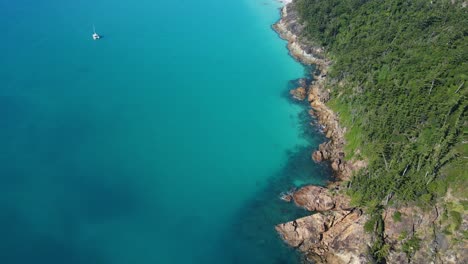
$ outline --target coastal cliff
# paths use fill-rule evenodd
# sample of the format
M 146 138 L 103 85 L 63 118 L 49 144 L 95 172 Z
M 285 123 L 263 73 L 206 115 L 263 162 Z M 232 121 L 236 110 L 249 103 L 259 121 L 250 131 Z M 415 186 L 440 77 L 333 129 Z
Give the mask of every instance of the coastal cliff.
M 370 215 L 360 208 L 353 206 L 347 192 L 353 174 L 367 167 L 368 161 L 359 154 L 360 149 L 355 149 L 354 153 L 345 153 L 347 127 L 340 125 L 340 116 L 327 105 L 332 93 L 330 87 L 343 85 L 337 81 L 329 79 L 328 73 L 333 64 L 327 57 L 325 49 L 303 35 L 305 26 L 301 22 L 294 2 L 282 7 L 280 20 L 273 27 L 280 36 L 288 42 L 287 46 L 291 55 L 303 64 L 315 66 L 312 83 L 307 86 L 301 86 L 291 91 L 291 96 L 297 100 L 307 100 L 310 105 L 310 114 L 316 117 L 328 140 L 320 145 L 318 149 L 311 154 L 311 159 L 316 162 L 329 162 L 337 180 L 329 184 L 326 188 L 317 186 L 305 186 L 293 193 L 285 200 L 294 201 L 295 205 L 315 213 L 286 223 L 278 224 L 275 228 L 285 243 L 303 253 L 306 262 L 319 263 L 374 263 L 378 254 L 384 256 L 376 262 L 389 263 L 468 263 L 468 247 L 464 239 L 464 233 L 451 233 L 446 230 L 453 230 L 453 223 L 444 219 L 449 212 L 446 204 L 461 204 L 458 198 L 448 196 L 436 202 L 432 208 L 421 208 L 413 204 L 399 204 L 395 206 L 386 206 L 392 195 L 387 196 L 382 208 Z M 467 231 L 468 220 L 463 213 L 457 227 Z M 352 158 L 344 158 L 350 154 Z

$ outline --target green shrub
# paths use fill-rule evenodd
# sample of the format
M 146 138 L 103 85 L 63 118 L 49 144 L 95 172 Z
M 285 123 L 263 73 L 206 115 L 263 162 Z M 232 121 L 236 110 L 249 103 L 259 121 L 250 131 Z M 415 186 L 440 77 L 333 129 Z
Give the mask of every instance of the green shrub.
M 392 217 L 395 222 L 401 222 L 401 213 L 399 211 L 395 211 L 395 212 Z
M 462 205 L 464 210 L 468 210 L 468 201 L 464 200 L 462 202 L 461 200 L 461 205 Z
M 402 250 L 408 255 L 411 255 L 420 249 L 420 245 L 421 239 L 419 239 L 415 234 L 414 236 L 404 242 L 402 246 Z
M 460 230 L 459 229 L 462 223 L 462 219 L 463 220 L 461 215 L 460 212 L 454 211 L 450 211 L 450 218 L 453 222 L 454 224 L 454 228 L 453 226 L 454 231 Z
M 374 232 L 375 224 L 376 222 L 374 218 L 370 218 L 364 225 L 364 230 L 368 233 L 372 233 Z
M 403 240 L 407 238 L 408 234 L 408 233 L 406 230 L 404 231 L 399 235 L 398 240 L 402 241 Z

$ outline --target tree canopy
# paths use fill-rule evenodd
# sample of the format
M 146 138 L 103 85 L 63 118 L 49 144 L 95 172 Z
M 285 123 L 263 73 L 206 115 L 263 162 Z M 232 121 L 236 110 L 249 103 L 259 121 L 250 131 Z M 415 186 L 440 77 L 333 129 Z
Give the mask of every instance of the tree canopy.
M 467 181 L 466 161 L 467 151 L 466 147 L 468 64 L 468 13 L 460 1 L 416 0 L 412 1 L 396 0 L 296 0 L 295 5 L 305 26 L 304 36 L 324 46 L 329 56 L 334 62 L 329 75 L 333 83 L 331 107 L 337 111 L 342 122 L 348 128 L 347 139 L 347 158 L 361 156 L 369 161 L 368 167 L 353 177 L 350 188 L 353 201 L 360 205 L 366 205 L 376 201 L 382 202 L 387 197 L 393 197 L 393 201 L 429 203 L 436 197 L 445 193 L 448 184 Z

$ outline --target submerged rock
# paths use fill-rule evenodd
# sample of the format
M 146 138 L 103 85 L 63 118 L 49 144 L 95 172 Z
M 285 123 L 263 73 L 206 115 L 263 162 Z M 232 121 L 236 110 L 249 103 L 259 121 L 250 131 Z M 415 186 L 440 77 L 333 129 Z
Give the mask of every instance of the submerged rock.
M 290 93 L 294 99 L 301 101 L 302 101 L 306 98 L 307 94 L 307 93 L 306 89 L 302 87 L 298 87 L 298 88 L 291 90 Z

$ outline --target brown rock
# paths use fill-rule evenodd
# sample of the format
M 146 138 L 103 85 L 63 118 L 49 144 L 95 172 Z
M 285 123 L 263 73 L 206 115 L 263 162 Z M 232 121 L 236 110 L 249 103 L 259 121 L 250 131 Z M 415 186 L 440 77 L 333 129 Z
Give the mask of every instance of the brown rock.
M 345 213 L 338 211 L 333 211 L 326 215 L 319 213 L 293 221 L 278 225 L 275 228 L 285 242 L 289 245 L 297 248 L 302 252 L 307 253 L 307 258 L 315 263 L 334 263 L 338 264 L 351 263 L 368 263 L 369 259 L 367 252 L 371 239 L 369 234 L 364 232 L 363 225 L 367 219 L 356 210 L 350 213 Z
M 325 211 L 333 209 L 335 207 L 335 203 L 332 197 L 327 189 L 322 187 L 309 185 L 301 188 L 293 194 L 293 199 L 296 205 L 304 208 L 310 211 Z
M 331 166 L 334 171 L 339 171 L 340 169 L 341 160 L 340 159 L 336 159 L 332 162 Z
M 312 103 L 312 102 L 317 100 L 317 96 L 313 93 L 309 93 L 308 96 L 308 101 Z
M 323 156 L 321 151 L 319 150 L 315 151 L 314 151 L 312 155 L 312 159 L 316 162 L 322 162 L 323 160 Z
M 282 238 L 289 246 L 294 247 L 299 247 L 299 251 L 300 250 L 304 252 L 315 244 L 320 242 L 320 238 L 321 234 L 325 231 L 325 227 L 324 222 L 327 222 L 327 217 L 321 214 L 313 214 L 315 215 L 308 216 L 289 222 L 277 225 L 275 228 Z
M 298 88 L 291 90 L 290 93 L 294 99 L 301 101 L 305 99 L 307 95 L 306 89 L 302 87 L 298 87 Z
M 351 211 L 355 209 L 356 208 L 350 205 L 351 200 L 349 196 L 340 194 L 341 195 L 337 195 L 334 197 L 335 205 L 335 210 Z
M 369 234 L 365 232 L 363 226 L 366 220 L 357 210 L 353 212 L 345 215 L 341 219 L 338 218 L 333 226 L 325 233 L 323 235 L 322 243 L 329 245 L 327 256 L 326 254 L 327 261 L 324 263 L 370 263 L 369 258 L 366 253 L 368 247 L 371 242 L 371 238 Z

